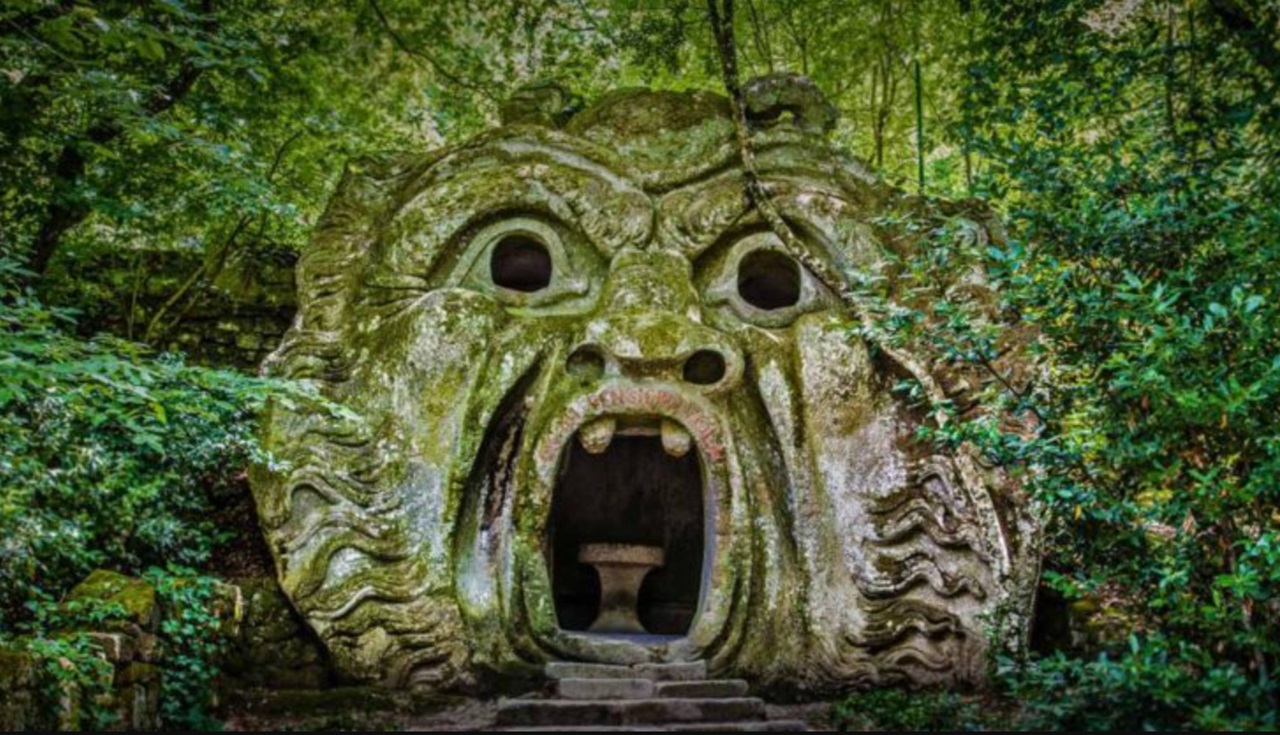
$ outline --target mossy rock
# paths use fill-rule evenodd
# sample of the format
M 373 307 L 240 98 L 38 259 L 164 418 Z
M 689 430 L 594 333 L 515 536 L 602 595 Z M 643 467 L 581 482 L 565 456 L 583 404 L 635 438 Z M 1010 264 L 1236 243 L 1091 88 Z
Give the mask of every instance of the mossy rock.
M 99 602 L 118 605 L 124 610 L 123 621 L 137 625 L 144 630 L 155 631 L 160 619 L 160 608 L 155 588 L 147 582 L 112 571 L 100 569 L 93 572 L 67 595 L 67 602 Z

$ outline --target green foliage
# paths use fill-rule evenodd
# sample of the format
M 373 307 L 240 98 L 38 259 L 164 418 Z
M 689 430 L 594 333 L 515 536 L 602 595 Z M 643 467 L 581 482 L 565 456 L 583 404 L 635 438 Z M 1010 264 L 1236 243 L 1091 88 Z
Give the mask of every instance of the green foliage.
M 210 494 L 259 456 L 252 437 L 254 411 L 280 387 L 268 381 L 228 372 L 189 367 L 172 355 L 151 356 L 139 346 L 107 337 L 82 342 L 61 331 L 67 315 L 47 309 L 24 293 L 9 288 L 0 293 L 0 376 L 0 533 L 4 539 L 0 561 L 0 619 L 6 628 L 23 627 L 32 609 L 59 597 L 95 567 L 104 566 L 128 572 L 167 562 L 196 565 L 205 562 L 220 532 L 209 521 Z
M 877 689 L 848 696 L 833 708 L 833 723 L 840 730 L 935 731 L 1102 731 L 1129 732 L 1167 730 L 1274 730 L 1277 715 L 1269 704 L 1270 684 L 1250 677 L 1240 666 L 1219 660 L 1192 645 L 1157 635 L 1130 638 L 1127 648 L 1089 658 L 1061 653 L 1027 659 L 999 658 L 992 691 L 969 695 L 946 690 Z
M 854 694 L 839 702 L 833 709 L 833 726 L 842 731 L 882 730 L 889 731 L 953 731 L 959 729 L 975 729 L 962 724 L 975 722 L 978 716 L 977 704 L 953 692 L 924 690 L 911 690 L 887 687 Z
M 1094 731 L 1207 730 L 1270 730 L 1276 727 L 1276 714 L 1268 699 L 1274 685 L 1250 676 L 1243 668 L 1187 642 L 1175 642 L 1160 634 L 1147 637 L 1131 637 L 1127 648 L 1114 654 L 1104 653 L 1091 660 L 1061 654 L 1021 663 L 1003 661 L 999 673 L 1007 697 L 1021 704 L 1017 712 L 1017 729 Z
M 1111 585 L 1144 604 L 1145 625 L 1179 641 L 1170 661 L 1211 660 L 1240 668 L 1270 698 L 1278 654 L 1275 549 L 1280 522 L 1275 512 L 1280 475 L 1280 352 L 1280 251 L 1274 158 L 1280 142 L 1275 132 L 1273 98 L 1260 95 L 1250 76 L 1259 69 L 1245 39 L 1214 8 L 1192 4 L 1160 14 L 1139 10 L 1116 22 L 1089 2 L 992 5 L 988 15 L 1003 31 L 981 39 L 968 100 L 983 121 L 977 143 L 994 162 L 988 185 L 1007 200 L 1016 245 L 1005 260 L 1009 300 L 1043 332 L 1052 378 L 1042 412 L 1055 448 L 1037 491 L 1050 513 L 1050 581 L 1072 596 Z
M 226 617 L 225 600 L 219 599 L 217 580 L 206 576 L 199 576 L 194 570 L 174 567 L 165 570 L 151 569 L 145 577 L 154 584 L 166 613 L 161 629 L 165 665 L 160 701 L 162 725 L 167 729 L 205 731 L 221 729 L 221 723 L 211 715 L 216 689 L 213 684 L 219 672 L 216 663 L 225 643 L 223 632 Z
M 972 11 L 983 20 L 966 44 L 967 74 L 957 133 L 984 164 L 974 184 L 1005 210 L 1009 241 L 976 246 L 951 227 L 930 223 L 929 247 L 900 267 L 901 290 L 922 295 L 920 303 L 895 310 L 882 305 L 876 318 L 890 338 L 983 373 L 982 390 L 964 399 L 1035 417 L 1035 433 L 1003 430 L 991 420 L 957 421 L 930 433 L 941 443 L 973 442 L 993 461 L 1023 473 L 1046 515 L 1046 581 L 1070 600 L 1106 595 L 1127 610 L 1134 636 L 1126 650 L 1002 662 L 995 679 L 1018 710 L 1018 727 L 1035 729 L 1274 728 L 1280 694 L 1274 677 L 1280 653 L 1278 474 L 1280 470 L 1280 268 L 1276 104 L 1280 58 L 1257 47 L 1260 38 L 1273 50 L 1280 35 L 1275 12 L 1254 4 L 1192 2 L 1176 5 L 1048 0 L 1024 3 L 975 3 Z M 1000 290 L 997 309 L 1037 328 L 1036 379 L 1024 386 L 994 366 L 1001 349 L 981 303 L 939 291 L 935 272 L 966 261 L 980 264 Z M 925 727 L 927 718 L 900 722 L 902 708 L 887 703 L 888 726 Z M 959 401 L 938 407 L 955 418 L 966 413 Z
M 114 672 L 112 665 L 100 656 L 98 651 L 86 635 L 77 633 L 52 637 L 37 637 L 26 641 L 26 649 L 34 658 L 38 667 L 39 696 L 51 729 L 57 729 L 56 719 L 61 718 L 69 725 L 78 725 L 80 729 L 99 731 L 116 724 L 116 714 L 99 703 L 109 693 Z M 75 708 L 68 712 L 63 702 Z

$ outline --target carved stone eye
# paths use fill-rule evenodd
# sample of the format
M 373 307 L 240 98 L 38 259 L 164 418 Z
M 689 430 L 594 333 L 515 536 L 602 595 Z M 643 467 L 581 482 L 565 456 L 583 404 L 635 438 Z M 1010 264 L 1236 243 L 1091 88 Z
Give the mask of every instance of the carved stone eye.
M 551 254 L 545 245 L 532 237 L 522 234 L 513 234 L 505 237 L 494 246 L 490 259 L 490 275 L 494 284 L 503 288 L 526 293 L 541 291 L 550 285 L 553 271 Z
M 790 257 L 774 250 L 760 249 L 752 252 L 743 257 L 739 265 L 737 284 L 739 294 L 746 303 L 763 310 L 774 310 L 795 306 L 801 299 L 801 274 L 798 264 Z

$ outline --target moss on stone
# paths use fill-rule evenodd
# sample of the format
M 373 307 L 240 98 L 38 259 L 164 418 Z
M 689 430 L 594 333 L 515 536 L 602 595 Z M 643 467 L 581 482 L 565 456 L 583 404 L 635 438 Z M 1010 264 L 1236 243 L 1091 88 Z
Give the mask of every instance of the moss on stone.
M 83 582 L 74 587 L 67 595 L 67 602 L 101 602 L 120 606 L 125 614 L 123 620 L 137 625 L 144 630 L 155 630 L 160 618 L 160 608 L 155 588 L 147 582 L 105 569 L 94 570 Z
M 351 167 L 299 267 L 301 315 L 271 362 L 284 375 L 312 380 L 348 413 L 338 417 L 311 406 L 273 406 L 265 439 L 278 463 L 253 472 L 254 491 L 286 594 L 326 647 L 341 679 L 432 691 L 471 685 L 490 674 L 521 675 L 554 658 L 616 662 L 705 658 L 715 672 L 814 693 L 890 678 L 932 683 L 979 678 L 990 616 L 1010 610 L 1016 623 L 997 637 L 1016 646 L 1024 632 L 1035 572 L 1034 523 L 998 472 L 974 481 L 965 453 L 921 440 L 929 415 L 897 391 L 901 369 L 857 334 L 835 293 L 802 269 L 798 301 L 776 310 L 749 303 L 740 286 L 741 264 L 758 248 L 787 251 L 745 197 L 728 101 L 710 92 L 618 90 L 562 125 L 563 90 L 534 87 L 506 111 L 514 123 L 449 149 Z M 683 423 L 700 450 L 706 555 L 694 622 L 686 637 L 650 646 L 561 630 L 548 552 L 551 509 L 565 450 L 584 421 L 600 418 Z M 888 314 L 919 296 L 896 294 L 895 268 L 911 257 L 944 208 L 892 191 L 821 137 L 833 112 L 807 80 L 780 76 L 749 86 L 761 175 L 779 210 L 808 246 L 853 288 L 870 282 Z M 553 265 L 550 281 L 538 291 L 517 293 L 492 280 L 488 258 L 508 235 L 536 239 Z M 975 292 L 984 287 L 977 260 L 956 256 L 937 280 Z M 288 617 L 271 614 L 254 623 L 262 648 L 292 640 Z M 698 351 L 720 353 L 721 377 L 701 383 L 682 370 Z M 584 346 L 600 354 L 598 370 L 575 374 L 569 358 Z M 939 362 L 919 344 L 901 344 L 925 366 Z
M 0 648 L 0 695 L 8 696 L 33 686 L 36 670 L 33 658 L 24 651 L 13 650 Z

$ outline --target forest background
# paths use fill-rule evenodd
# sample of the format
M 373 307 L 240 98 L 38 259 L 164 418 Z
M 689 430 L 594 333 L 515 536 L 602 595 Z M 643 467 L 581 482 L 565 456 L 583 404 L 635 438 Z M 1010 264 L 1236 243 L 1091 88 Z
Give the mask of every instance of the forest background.
M 842 113 L 833 136 L 895 186 L 930 196 L 985 199 L 1005 219 L 1009 241 L 982 254 L 1008 312 L 1037 325 L 1039 383 L 995 398 L 1038 417 L 1036 438 L 985 437 L 991 458 L 1027 472 L 1046 522 L 1043 598 L 1105 618 L 1108 635 L 1088 647 L 1041 645 L 1033 654 L 992 657 L 993 689 L 985 694 L 870 692 L 837 707 L 842 722 L 893 728 L 1276 728 L 1280 691 L 1280 351 L 1280 6 L 1272 0 L 739 0 L 732 18 L 742 77 L 786 71 L 809 75 Z M 227 496 L 243 492 L 243 467 L 255 460 L 253 415 L 269 396 L 305 400 L 302 389 L 223 367 L 193 365 L 164 350 L 185 308 L 216 290 L 230 265 L 291 261 L 302 248 L 346 160 L 369 153 L 455 143 L 496 122 L 500 101 L 519 84 L 554 78 L 589 100 L 617 86 L 723 89 L 721 59 L 701 0 L 6 0 L 0 7 L 0 641 L 37 651 L 56 677 L 92 680 L 93 650 L 85 640 L 50 635 L 77 611 L 59 603 L 69 588 L 98 566 L 161 580 L 210 574 L 213 551 L 229 533 L 209 519 Z M 175 631 L 192 642 L 190 672 L 165 702 L 170 727 L 207 724 L 206 684 L 217 670 L 192 631 Z M 157 262 L 177 252 L 196 265 L 158 302 L 129 299 Z M 51 278 L 107 253 L 128 255 L 130 278 L 105 286 Z M 948 332 L 949 359 L 982 362 L 990 348 L 957 317 Z

